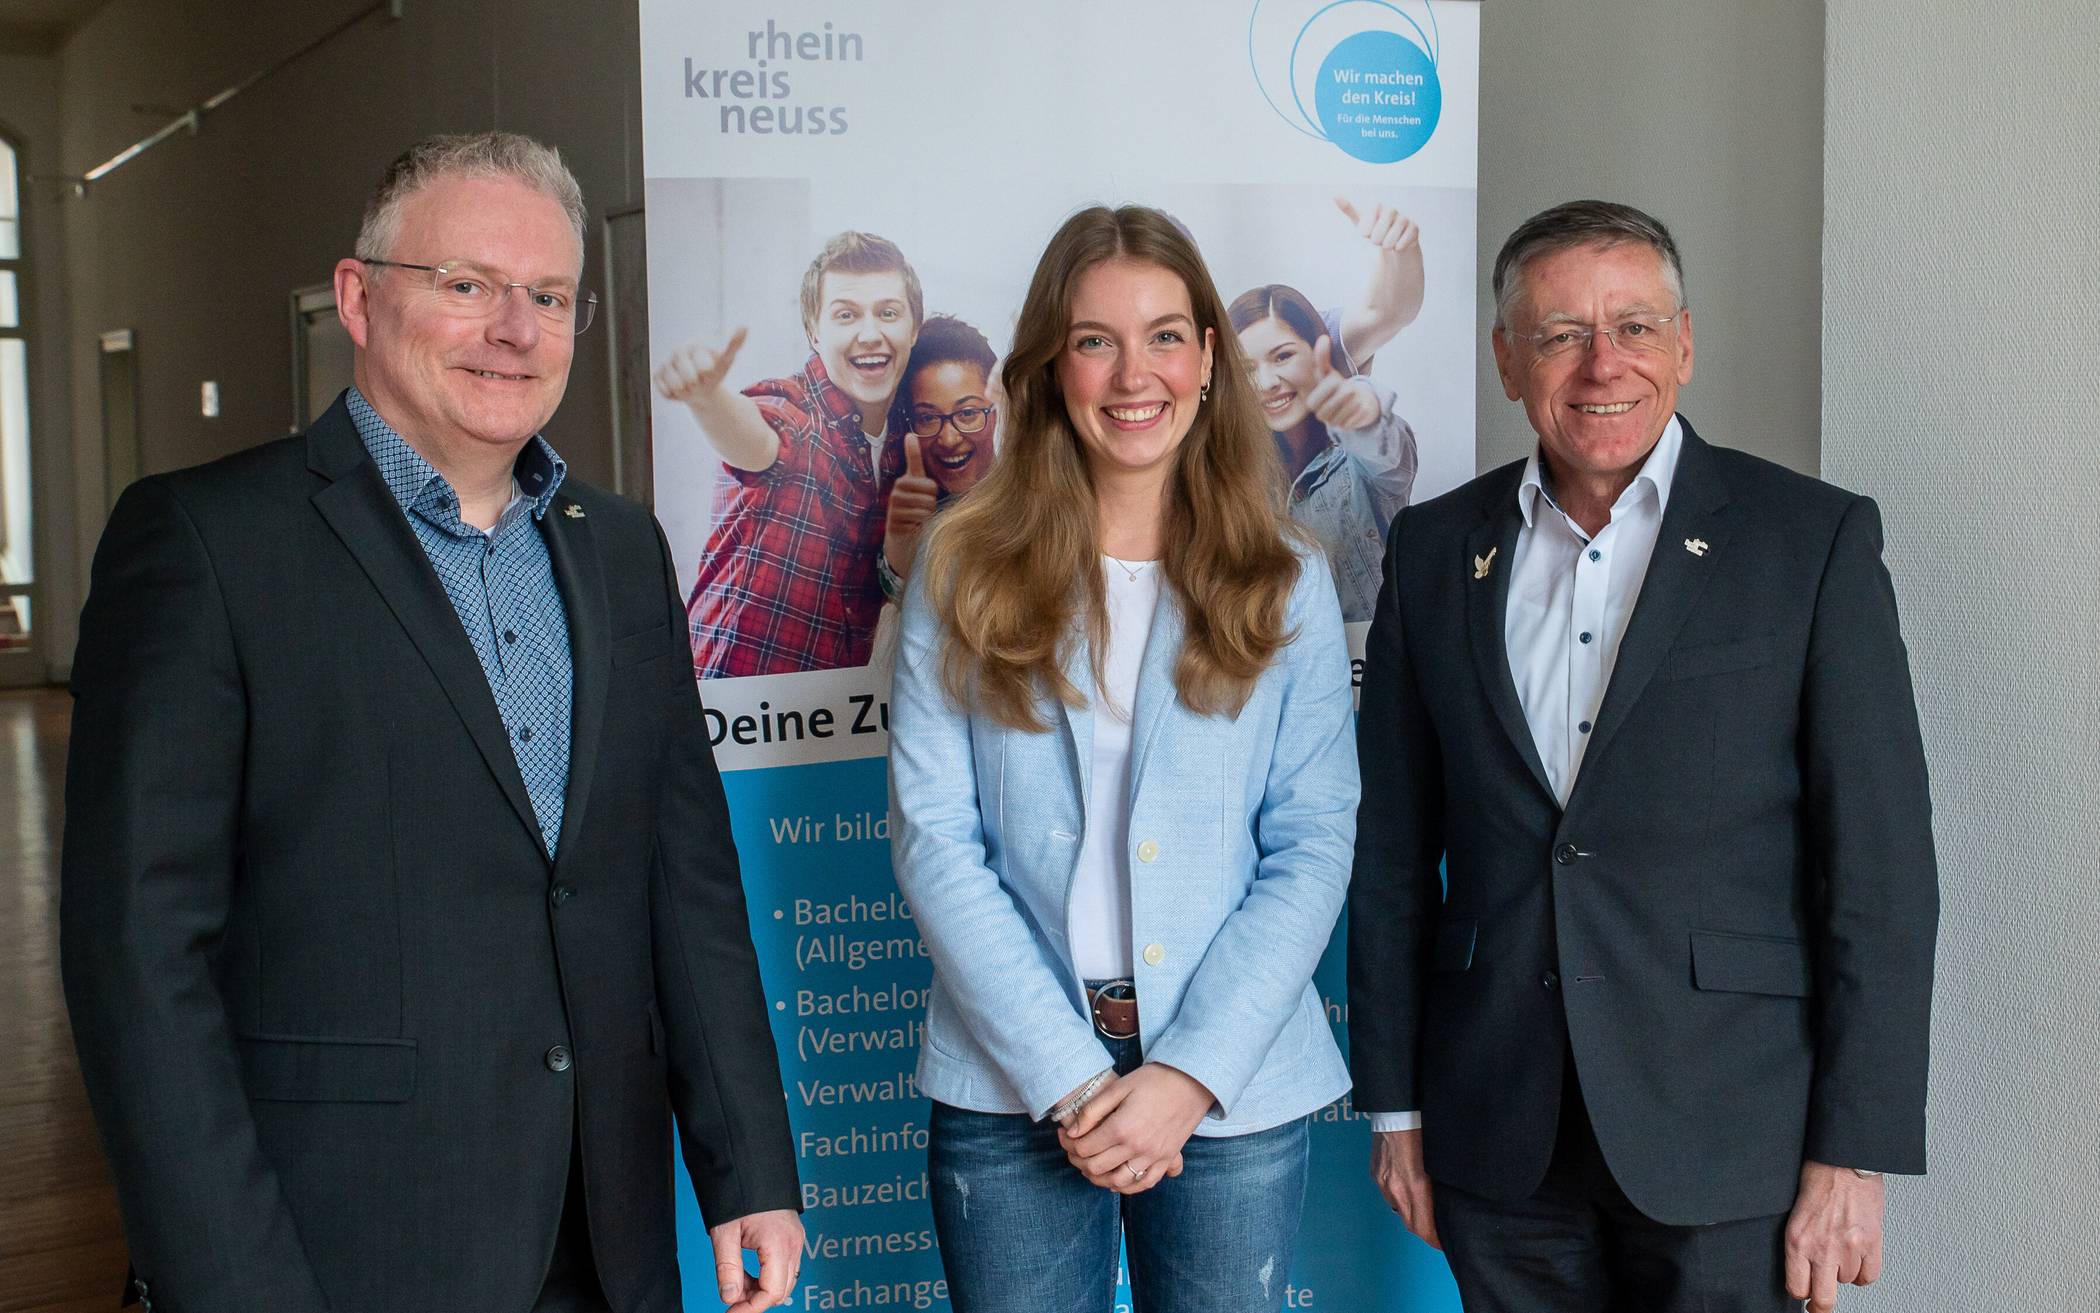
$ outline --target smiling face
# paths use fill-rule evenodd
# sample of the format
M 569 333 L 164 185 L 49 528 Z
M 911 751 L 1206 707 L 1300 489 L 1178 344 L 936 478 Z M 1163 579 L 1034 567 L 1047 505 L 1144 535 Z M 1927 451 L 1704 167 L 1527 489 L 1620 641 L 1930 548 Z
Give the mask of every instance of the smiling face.
M 1584 245 L 1537 257 L 1522 270 L 1522 292 L 1509 330 L 1497 326 L 1491 339 L 1506 396 L 1522 402 L 1551 473 L 1562 482 L 1580 478 L 1623 485 L 1631 481 L 1673 415 L 1678 389 L 1692 377 L 1693 347 L 1691 314 L 1677 305 L 1665 276 L 1661 255 L 1646 245 L 1630 242 L 1612 246 Z M 1545 359 L 1525 336 L 1556 323 L 1609 328 L 1636 316 L 1673 316 L 1655 351 L 1632 350 L 1599 333 L 1588 348 Z
M 1189 291 L 1175 273 L 1161 266 L 1118 257 L 1090 267 L 1074 279 L 1070 298 L 1071 320 L 1053 370 L 1067 411 L 1096 481 L 1142 479 L 1164 483 L 1174 456 L 1197 416 L 1200 392 L 1210 378 L 1213 348 L 1212 332 L 1196 328 Z
M 1257 392 L 1270 428 L 1279 433 L 1294 431 L 1312 415 L 1304 399 L 1317 381 L 1318 373 L 1314 347 L 1279 317 L 1271 315 L 1240 328 L 1238 336 L 1241 347 L 1253 365 Z
M 946 495 L 958 495 L 979 482 L 989 470 L 995 450 L 996 415 L 988 417 L 984 427 L 972 435 L 960 432 L 953 421 L 944 422 L 936 436 L 919 439 L 926 470 Z M 914 414 L 932 412 L 947 415 L 973 408 L 991 409 L 990 386 L 984 370 L 971 362 L 939 361 L 920 368 L 910 377 L 908 389 Z
M 361 392 L 401 435 L 441 465 L 443 457 L 481 447 L 516 448 L 545 425 L 563 396 L 573 353 L 574 335 L 543 323 L 522 289 L 509 292 L 495 312 L 482 319 L 449 314 L 440 308 L 426 272 L 345 262 L 337 267 L 337 294 L 356 351 L 355 378 Z M 410 195 L 403 204 L 399 233 L 387 257 L 426 265 L 463 259 L 500 272 L 505 279 L 535 287 L 574 289 L 583 260 L 576 233 L 560 202 L 514 178 L 440 178 Z
M 823 274 L 811 343 L 830 379 L 857 403 L 865 432 L 883 433 L 917 329 L 908 300 L 902 271 L 855 273 L 833 270 Z

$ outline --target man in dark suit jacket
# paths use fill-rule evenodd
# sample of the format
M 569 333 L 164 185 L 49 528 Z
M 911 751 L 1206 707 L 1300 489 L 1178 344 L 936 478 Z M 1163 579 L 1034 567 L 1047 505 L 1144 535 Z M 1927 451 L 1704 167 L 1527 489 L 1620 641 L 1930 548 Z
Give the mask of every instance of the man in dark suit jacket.
M 356 347 L 355 386 L 305 434 L 134 485 L 117 505 L 98 552 L 75 665 L 62 907 L 63 973 L 83 1071 L 114 1169 L 135 1273 L 133 1293 L 163 1313 L 517 1313 L 531 1309 L 674 1313 L 680 1306 L 670 1152 L 673 1116 L 715 1251 L 723 1299 L 753 1311 L 786 1298 L 802 1242 L 791 1143 L 724 798 L 703 725 L 671 559 L 645 510 L 572 480 L 538 432 L 555 410 L 592 303 L 581 290 L 582 198 L 552 149 L 508 133 L 421 142 L 397 160 L 371 202 L 357 250 L 334 274 L 339 311 Z M 746 1282 L 743 1248 L 759 1251 L 761 1277 Z
M 1362 691 L 1360 738 L 1364 785 L 1350 913 L 1351 1036 L 1357 1107 L 1376 1112 L 1373 1175 L 1413 1232 L 1446 1249 L 1468 1311 L 1746 1310 L 1833 1306 L 1837 1283 L 1872 1281 L 1880 1268 L 1883 1172 L 1923 1172 L 1928 1024 L 1937 892 L 1923 749 L 1873 502 L 1700 439 L 1675 412 L 1676 389 L 1691 378 L 1693 338 L 1676 247 L 1660 223 L 1626 206 L 1581 201 L 1539 214 L 1510 237 L 1495 265 L 1497 369 L 1540 437 L 1536 455 L 1405 512 L 1391 530 Z

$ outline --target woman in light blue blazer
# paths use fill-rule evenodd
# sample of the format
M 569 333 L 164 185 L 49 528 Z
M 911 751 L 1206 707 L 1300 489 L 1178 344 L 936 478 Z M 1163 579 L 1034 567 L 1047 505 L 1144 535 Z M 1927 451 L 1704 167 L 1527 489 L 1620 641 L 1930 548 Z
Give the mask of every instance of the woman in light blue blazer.
M 1003 454 L 982 483 L 934 522 L 905 598 L 892 702 L 891 788 L 894 868 L 935 963 L 918 1080 L 934 1101 L 928 1161 L 938 1235 L 957 1313 L 1102 1313 L 1110 1307 L 1126 1231 L 1135 1306 L 1147 1313 L 1271 1313 L 1283 1301 L 1305 1189 L 1309 1114 L 1344 1093 L 1349 1080 L 1310 978 L 1345 899 L 1358 794 L 1349 666 L 1336 592 L 1323 556 L 1288 525 L 1275 450 L 1223 305 L 1190 239 L 1157 210 L 1083 210 L 1055 234 L 1033 277 L 1004 371 L 1010 418 Z

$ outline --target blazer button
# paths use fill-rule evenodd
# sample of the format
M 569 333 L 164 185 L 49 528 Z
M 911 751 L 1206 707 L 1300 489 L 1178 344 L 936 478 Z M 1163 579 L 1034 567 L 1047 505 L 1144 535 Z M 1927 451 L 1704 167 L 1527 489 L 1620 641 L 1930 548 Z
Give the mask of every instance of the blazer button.
M 1561 865 L 1571 865 L 1576 861 L 1579 855 L 1579 851 L 1573 843 L 1563 843 L 1554 851 L 1554 860 Z
M 1159 854 L 1159 845 L 1150 839 L 1140 842 L 1136 850 L 1139 861 L 1147 863 L 1153 862 Z
M 545 1066 L 552 1072 L 560 1073 L 569 1070 L 572 1064 L 571 1052 L 564 1046 L 557 1045 L 548 1049 L 544 1057 Z
M 1549 991 L 1557 989 L 1560 983 L 1560 977 L 1553 970 L 1547 970 L 1540 978 L 1540 983 L 1543 988 Z
M 574 887 L 566 883 L 559 883 L 554 885 L 550 891 L 550 898 L 554 906 L 560 907 L 566 904 L 576 893 Z
M 1157 966 L 1163 962 L 1166 956 L 1166 949 L 1160 944 L 1154 943 L 1147 946 L 1143 951 L 1143 959 L 1148 965 Z

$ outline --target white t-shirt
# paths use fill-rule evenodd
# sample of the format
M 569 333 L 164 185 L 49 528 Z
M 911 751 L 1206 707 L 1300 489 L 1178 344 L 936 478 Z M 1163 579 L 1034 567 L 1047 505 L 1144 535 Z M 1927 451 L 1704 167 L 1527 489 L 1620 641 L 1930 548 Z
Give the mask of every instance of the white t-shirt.
M 1068 929 L 1076 968 L 1084 979 L 1126 978 L 1133 974 L 1129 846 L 1132 715 L 1142 661 L 1159 600 L 1162 581 L 1158 562 L 1126 562 L 1103 556 L 1109 634 L 1101 687 L 1092 710 L 1092 757 L 1085 829 L 1072 887 Z

